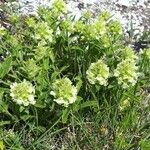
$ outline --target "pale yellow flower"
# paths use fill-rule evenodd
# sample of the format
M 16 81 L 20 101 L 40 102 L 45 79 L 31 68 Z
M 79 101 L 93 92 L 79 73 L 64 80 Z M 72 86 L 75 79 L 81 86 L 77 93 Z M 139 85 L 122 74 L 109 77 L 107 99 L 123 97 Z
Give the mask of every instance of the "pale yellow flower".
M 28 106 L 30 104 L 34 105 L 36 102 L 34 98 L 35 90 L 33 85 L 29 82 L 25 80 L 22 81 L 24 82 L 18 83 L 14 82 L 10 87 L 10 96 L 12 97 L 13 101 L 20 105 Z
M 93 84 L 97 84 L 95 83 L 106 86 L 107 84 L 107 79 L 108 79 L 110 75 L 109 71 L 109 67 L 105 64 L 103 60 L 99 60 L 96 62 L 91 64 L 89 68 L 86 73 L 87 74 L 87 78 L 90 83 Z
M 71 80 L 70 82 L 70 79 L 66 78 L 64 78 L 56 80 L 53 84 L 53 90 L 49 93 L 54 96 L 54 101 L 61 105 L 66 106 L 64 107 L 68 107 L 68 105 L 74 103 L 76 101 L 77 97 L 77 89 L 74 85 L 73 87 Z

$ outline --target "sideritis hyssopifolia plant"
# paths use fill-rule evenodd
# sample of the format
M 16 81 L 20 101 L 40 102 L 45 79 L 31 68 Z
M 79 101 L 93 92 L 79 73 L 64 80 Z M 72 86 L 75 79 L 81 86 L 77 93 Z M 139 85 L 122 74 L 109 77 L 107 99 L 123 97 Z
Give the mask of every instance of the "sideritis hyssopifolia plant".
M 76 87 L 72 85 L 71 81 L 67 78 L 62 78 L 64 79 L 59 79 L 54 82 L 53 85 L 53 91 L 50 92 L 50 94 L 54 96 L 55 99 L 53 100 L 55 101 L 59 104 L 64 105 L 66 107 L 68 107 L 68 105 L 74 103 L 76 101 L 77 97 L 77 91 Z
M 118 21 L 114 20 L 108 12 L 102 12 L 95 19 L 90 12 L 86 13 L 77 20 L 71 15 L 67 11 L 65 3 L 61 0 L 54 0 L 51 7 L 47 8 L 39 8 L 37 15 L 25 16 L 13 13 L 8 16 L 10 27 L 6 27 L 0 26 L 0 53 L 3 57 L 0 64 L 0 113 L 2 116 L 3 127 L 8 124 L 17 130 L 21 130 L 23 123 L 30 128 L 34 125 L 36 126 L 32 135 L 37 136 L 44 132 L 47 127 L 59 122 L 60 124 L 74 122 L 73 117 L 86 117 L 86 114 L 93 116 L 87 119 L 95 118 L 97 125 L 108 127 L 108 135 L 106 141 L 112 140 L 117 149 L 120 149 L 122 141 L 118 141 L 122 135 L 132 129 L 136 130 L 136 126 L 140 124 L 140 104 L 143 100 L 141 97 L 141 91 L 147 87 L 149 83 L 149 73 L 150 58 L 149 49 L 145 49 L 140 53 L 135 53 L 134 50 L 124 43 L 123 38 L 123 33 L 121 25 Z M 131 141 L 130 136 L 121 139 L 125 141 Z M 147 92 L 144 90 L 144 96 L 147 97 Z M 104 145 L 101 143 L 101 150 Z M 128 113 L 125 112 L 129 109 Z
M 102 85 L 106 86 L 107 84 L 107 80 L 110 75 L 108 66 L 102 61 L 104 60 L 99 60 L 95 63 L 91 63 L 90 67 L 89 68 L 86 73 L 87 75 L 87 77 L 89 81 L 91 84 L 94 84 L 99 83 L 97 84 Z
M 25 80 L 21 83 L 16 83 L 16 82 L 11 85 L 10 86 L 11 90 L 10 88 L 10 96 L 12 97 L 13 101 L 20 105 L 23 104 L 21 105 L 28 106 L 30 104 L 34 105 L 37 102 L 34 99 L 35 89 L 31 83 Z
M 117 77 L 118 83 L 118 84 L 122 84 L 123 89 L 124 88 L 128 88 L 131 84 L 133 87 L 136 83 L 138 79 L 138 68 L 133 60 L 127 59 L 125 60 L 124 60 L 118 64 L 116 69 L 114 71 L 114 76 Z

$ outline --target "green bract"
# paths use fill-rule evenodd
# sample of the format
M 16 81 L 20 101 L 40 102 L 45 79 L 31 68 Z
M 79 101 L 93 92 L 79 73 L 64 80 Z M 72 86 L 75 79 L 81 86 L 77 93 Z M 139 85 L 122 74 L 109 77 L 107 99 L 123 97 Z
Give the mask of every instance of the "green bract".
M 111 41 L 108 35 L 104 34 L 101 39 L 102 45 L 106 48 L 110 47 L 111 45 Z
M 39 68 L 36 64 L 35 60 L 33 59 L 29 59 L 29 60 L 25 62 L 25 69 L 29 77 L 32 78 L 36 76 L 39 70 Z
M 92 13 L 89 11 L 87 11 L 83 13 L 83 17 L 88 20 L 90 20 L 92 17 Z
M 48 47 L 44 45 L 48 44 L 43 40 L 41 40 L 38 44 L 38 45 L 35 50 L 35 57 L 36 61 L 38 61 L 44 58 L 45 56 L 46 58 L 49 54 L 48 53 Z
M 66 9 L 67 11 L 66 6 L 66 5 L 64 1 L 62 0 L 53 0 L 52 7 L 54 10 L 53 11 L 58 14 L 58 15 L 62 13 L 66 13 Z
M 53 39 L 53 33 L 52 35 L 53 31 L 53 30 L 49 28 L 48 24 L 46 23 L 48 22 L 41 22 L 36 25 L 34 38 L 38 40 L 43 40 L 41 39 L 49 40 L 51 43 Z
M 76 101 L 77 97 L 77 90 L 75 86 L 73 86 L 71 81 L 67 78 L 64 78 L 56 80 L 53 84 L 53 91 L 50 92 L 50 94 L 54 96 L 55 99 L 53 100 L 55 101 L 59 104 L 64 106 L 67 107 L 69 106 L 67 105 L 74 103 Z
M 93 29 L 95 29 L 95 34 L 98 36 L 100 36 L 106 33 L 106 23 L 104 19 L 100 19 L 96 21 L 93 25 Z
M 111 16 L 111 15 L 108 11 L 104 11 L 100 13 L 99 18 L 103 18 L 104 20 L 108 20 Z
M 62 23 L 62 27 L 63 29 L 68 31 L 69 32 L 73 32 L 74 28 L 73 29 L 73 25 L 71 21 L 72 20 L 67 19 L 69 20 L 64 20 Z
M 28 106 L 30 104 L 34 105 L 37 102 L 34 99 L 35 90 L 32 84 L 29 82 L 25 80 L 22 80 L 24 81 L 20 83 L 16 83 L 16 82 L 11 85 L 10 88 L 10 96 L 12 97 L 13 101 L 20 105 Z
M 82 32 L 80 33 L 84 32 L 86 26 L 85 25 L 82 21 L 76 21 L 74 27 L 75 25 L 75 30 L 78 32 Z
M 111 21 L 109 24 L 108 28 L 109 32 L 114 33 L 112 34 L 116 35 L 122 34 L 122 27 L 120 23 L 120 22 L 113 20 L 115 21 Z
M 133 61 L 138 59 L 138 58 L 135 53 L 134 50 L 128 47 L 124 47 L 126 48 L 120 50 L 120 58 L 124 60 L 127 59 L 133 60 Z
M 36 24 L 35 19 L 30 17 L 31 18 L 27 18 L 26 22 L 28 26 L 32 28 L 36 28 Z
M 128 88 L 130 86 L 134 86 L 136 83 L 139 75 L 138 71 L 137 73 L 138 68 L 135 63 L 134 61 L 127 59 L 125 60 L 124 60 L 118 64 L 116 69 L 114 71 L 114 76 L 116 76 L 118 81 L 118 84 L 121 84 L 123 88 Z
M 103 60 L 99 60 L 95 63 L 92 63 L 86 73 L 87 74 L 87 78 L 91 84 L 96 84 L 97 82 L 97 84 L 106 86 L 107 84 L 107 80 L 110 75 L 108 66 L 105 64 Z

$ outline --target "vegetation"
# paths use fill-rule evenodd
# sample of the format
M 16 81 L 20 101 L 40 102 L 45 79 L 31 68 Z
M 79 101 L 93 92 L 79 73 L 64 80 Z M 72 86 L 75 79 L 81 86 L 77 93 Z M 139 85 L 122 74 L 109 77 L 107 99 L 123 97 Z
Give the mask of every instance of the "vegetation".
M 73 16 L 69 15 L 66 9 L 65 3 L 61 0 L 54 0 L 51 8 L 40 8 L 37 16 L 19 16 L 15 14 L 8 15 L 9 26 L 4 27 L 0 26 L 0 52 L 1 56 L 0 71 L 0 150 L 48 150 L 52 149 L 81 150 L 150 150 L 150 101 L 149 97 L 150 63 L 150 48 L 144 49 L 137 53 L 134 52 L 124 40 L 121 25 L 117 20 L 113 20 L 111 16 L 108 12 L 102 12 L 94 20 L 90 12 L 86 12 L 79 20 L 75 20 Z

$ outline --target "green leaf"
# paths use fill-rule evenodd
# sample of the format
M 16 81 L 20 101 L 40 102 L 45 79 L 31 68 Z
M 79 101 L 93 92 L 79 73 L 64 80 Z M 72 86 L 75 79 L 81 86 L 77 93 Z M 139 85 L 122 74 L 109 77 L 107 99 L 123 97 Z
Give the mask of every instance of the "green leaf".
M 0 150 L 4 150 L 4 146 L 5 147 L 2 140 L 1 142 L 0 140 Z
M 3 101 L 2 100 L 4 92 L 4 91 L 1 87 L 0 90 L 0 112 L 2 113 L 7 112 L 8 108 L 8 105 Z
M 26 121 L 32 117 L 29 115 L 24 115 L 20 117 L 23 121 Z
M 51 61 L 54 63 L 55 62 L 55 58 L 53 52 L 52 51 L 49 53 Z
M 3 113 L 7 112 L 8 108 L 8 105 L 4 102 L 0 100 L 0 112 Z
M 39 131 L 41 132 L 39 133 L 44 133 L 46 130 L 46 128 L 42 126 L 38 126 L 36 129 Z
M 51 76 L 51 80 L 54 81 L 56 80 L 54 79 L 58 78 L 56 77 L 62 73 L 60 72 L 62 72 L 68 68 L 69 66 L 70 65 L 66 66 L 63 66 L 62 69 L 61 67 L 59 71 L 54 71 Z
M 150 150 L 150 140 L 141 140 L 140 143 L 141 150 Z
M 48 59 L 43 59 L 43 69 L 48 70 L 49 68 L 49 59 L 47 58 Z
M 70 112 L 68 108 L 67 108 L 63 110 L 62 119 L 62 123 L 66 123 L 68 119 L 69 114 Z
M 72 103 L 73 111 L 74 112 L 78 112 L 80 108 L 80 104 L 83 99 L 82 97 L 78 96 L 77 95 L 77 99 L 75 103 L 73 105 Z
M 21 106 L 20 105 L 19 111 L 20 113 L 24 111 L 25 109 L 25 107 Z
M 0 78 L 2 78 L 10 71 L 12 63 L 12 59 L 13 58 L 10 57 L 6 58 L 4 62 L 0 64 Z
M 0 88 L 0 99 L 1 101 L 4 93 L 4 92 L 2 88 Z
M 39 103 L 36 103 L 34 106 L 38 108 L 42 108 L 41 109 L 46 107 L 46 106 Z
M 90 101 L 87 101 L 82 104 L 81 103 L 81 108 L 92 107 L 98 107 L 98 102 L 94 100 Z
M 3 126 L 7 125 L 11 123 L 10 121 L 0 121 L 0 127 Z
M 77 79 L 75 80 L 78 80 L 76 87 L 77 87 L 77 91 L 79 92 L 81 87 L 82 87 L 82 83 L 83 83 L 80 76 L 79 76 L 75 78 Z

